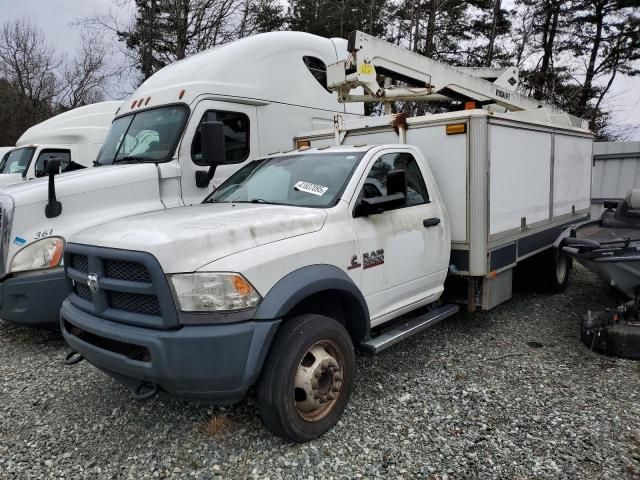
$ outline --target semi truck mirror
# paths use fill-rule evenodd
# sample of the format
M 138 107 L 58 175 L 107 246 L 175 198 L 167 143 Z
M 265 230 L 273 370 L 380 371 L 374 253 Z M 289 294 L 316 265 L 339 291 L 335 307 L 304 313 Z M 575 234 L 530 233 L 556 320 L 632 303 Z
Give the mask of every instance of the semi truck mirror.
M 61 162 L 59 158 L 50 158 L 45 161 L 44 168 L 45 174 L 49 176 L 48 185 L 48 202 L 45 208 L 45 214 L 47 218 L 53 218 L 59 216 L 62 210 L 62 206 L 60 202 L 56 200 L 55 183 L 54 176 L 60 172 Z
M 198 188 L 204 188 L 208 187 L 218 165 L 226 163 L 226 156 L 224 130 L 224 126 L 222 122 L 215 122 L 203 122 L 201 126 L 201 132 L 200 136 L 201 140 L 202 163 L 210 166 L 208 172 L 200 171 L 196 171 L 196 184 Z

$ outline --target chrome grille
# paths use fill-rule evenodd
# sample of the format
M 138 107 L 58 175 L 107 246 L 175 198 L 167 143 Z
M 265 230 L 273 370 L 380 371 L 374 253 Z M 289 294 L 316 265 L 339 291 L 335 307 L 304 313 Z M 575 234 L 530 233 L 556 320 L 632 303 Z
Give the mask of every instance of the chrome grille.
M 0 276 L 4 276 L 6 274 L 8 267 L 8 253 L 11 234 L 12 223 L 15 207 L 12 197 L 5 195 L 0 195 Z

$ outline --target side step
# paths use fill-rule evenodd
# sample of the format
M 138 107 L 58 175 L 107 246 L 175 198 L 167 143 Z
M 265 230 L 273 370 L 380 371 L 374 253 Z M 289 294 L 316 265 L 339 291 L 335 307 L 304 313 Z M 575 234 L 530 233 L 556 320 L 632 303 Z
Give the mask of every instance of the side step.
M 403 322 L 378 336 L 360 344 L 360 345 L 366 353 L 375 355 L 388 348 L 411 336 L 421 332 L 427 328 L 453 315 L 459 311 L 459 305 L 448 304 L 434 309 L 422 315 Z

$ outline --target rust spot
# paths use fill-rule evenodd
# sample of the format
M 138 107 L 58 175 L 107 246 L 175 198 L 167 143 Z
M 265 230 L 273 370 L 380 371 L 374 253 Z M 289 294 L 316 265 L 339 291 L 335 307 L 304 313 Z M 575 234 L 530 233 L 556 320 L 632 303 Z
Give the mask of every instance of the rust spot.
M 407 129 L 407 117 L 406 113 L 399 113 L 393 115 L 390 125 L 393 127 L 396 134 L 399 135 L 400 128 Z
M 132 103 L 131 107 L 132 109 L 135 108 L 137 102 L 135 99 Z
M 147 97 L 144 104 L 146 106 L 149 102 L 151 97 Z
M 183 89 L 179 92 L 178 99 L 182 99 L 185 93 L 185 89 Z
M 137 106 L 140 107 L 142 104 L 144 100 L 144 98 L 141 98 L 138 102 Z

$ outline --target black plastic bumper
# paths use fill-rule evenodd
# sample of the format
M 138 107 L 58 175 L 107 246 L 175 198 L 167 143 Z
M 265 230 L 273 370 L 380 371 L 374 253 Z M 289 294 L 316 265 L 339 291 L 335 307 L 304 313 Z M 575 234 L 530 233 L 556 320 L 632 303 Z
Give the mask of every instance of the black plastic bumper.
M 190 399 L 201 399 L 223 404 L 234 403 L 242 399 L 250 386 L 256 381 L 272 339 L 280 321 L 251 321 L 220 325 L 185 326 L 177 330 L 159 330 L 137 327 L 109 321 L 90 314 L 74 306 L 67 300 L 63 304 L 60 314 L 61 329 L 66 342 L 92 364 L 123 383 L 135 387 L 142 382 L 157 385 L 174 396 Z
M 15 278 L 9 278 L 0 283 L 0 319 L 24 326 L 58 328 L 60 308 L 63 302 L 70 292 L 70 287 L 62 269 L 58 269 L 54 271 Z

